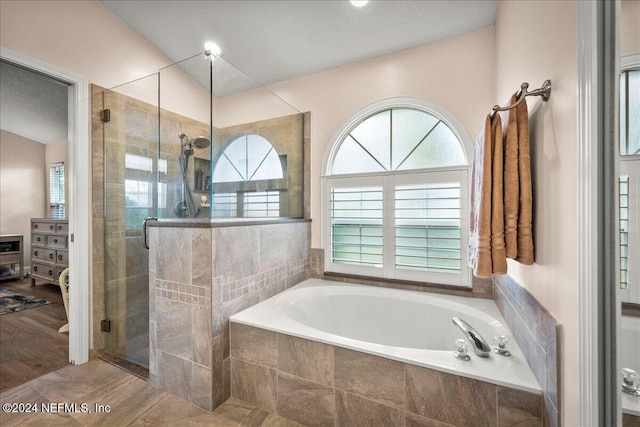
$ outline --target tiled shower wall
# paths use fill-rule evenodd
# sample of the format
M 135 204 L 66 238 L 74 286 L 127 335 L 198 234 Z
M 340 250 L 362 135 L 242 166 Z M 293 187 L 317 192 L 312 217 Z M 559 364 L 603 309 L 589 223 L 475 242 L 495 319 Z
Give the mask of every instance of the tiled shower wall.
M 306 220 L 279 222 L 256 225 L 220 227 L 211 228 L 208 222 L 205 228 L 183 227 L 169 227 L 159 223 L 150 228 L 150 381 L 166 391 L 189 401 L 206 410 L 212 410 L 230 397 L 230 373 L 228 317 L 308 278 L 308 247 L 310 239 L 310 225 Z
M 561 370 L 562 328 L 556 318 L 543 307 L 531 294 L 508 275 L 494 276 L 495 290 L 495 301 L 507 323 L 541 387 L 544 395 L 545 425 L 550 426 L 560 426 L 560 386 Z

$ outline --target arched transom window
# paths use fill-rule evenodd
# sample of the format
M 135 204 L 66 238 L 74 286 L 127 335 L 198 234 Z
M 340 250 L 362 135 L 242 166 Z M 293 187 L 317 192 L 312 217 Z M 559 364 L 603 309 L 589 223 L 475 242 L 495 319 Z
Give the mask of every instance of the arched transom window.
M 324 198 L 325 269 L 332 272 L 464 286 L 469 286 L 469 272 L 466 266 L 467 226 L 468 161 L 461 135 L 468 137 L 460 126 L 454 127 L 455 119 L 441 107 L 426 103 L 394 106 L 393 99 L 390 106 L 378 103 L 361 111 L 345 123 L 335 136 L 325 165 Z
M 237 217 L 280 217 L 280 190 L 268 184 L 269 181 L 280 180 L 284 178 L 283 166 L 279 156 L 272 144 L 262 136 L 255 134 L 247 134 L 239 137 L 230 142 L 218 158 L 215 164 L 213 178 L 214 192 L 212 196 L 213 200 L 213 214 L 214 218 Z

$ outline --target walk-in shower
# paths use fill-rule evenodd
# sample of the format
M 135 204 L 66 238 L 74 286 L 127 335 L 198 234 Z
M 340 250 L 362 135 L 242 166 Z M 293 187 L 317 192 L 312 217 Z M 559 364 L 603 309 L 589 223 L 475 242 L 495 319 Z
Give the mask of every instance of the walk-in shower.
M 204 149 L 210 146 L 210 140 L 202 135 L 192 139 L 185 134 L 181 132 L 178 135 L 181 145 L 179 160 L 182 177 L 182 198 L 175 203 L 173 208 L 174 212 L 177 217 L 187 217 L 191 218 L 195 217 L 199 214 L 201 209 L 195 207 L 192 191 L 188 177 L 188 167 L 189 159 L 195 152 L 195 148 L 200 149 Z

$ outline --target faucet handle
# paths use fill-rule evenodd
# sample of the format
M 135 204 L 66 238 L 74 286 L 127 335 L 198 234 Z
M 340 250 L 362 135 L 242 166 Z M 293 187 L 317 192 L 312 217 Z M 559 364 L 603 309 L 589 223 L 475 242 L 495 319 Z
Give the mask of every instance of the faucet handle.
M 470 356 L 468 354 L 468 347 L 466 341 L 463 339 L 457 339 L 454 343 L 454 356 L 459 359 L 464 361 L 468 361 L 470 360 Z
M 631 395 L 640 396 L 640 375 L 635 371 L 631 369 L 627 368 L 622 368 L 621 372 L 623 376 L 623 380 L 622 387 L 623 391 Z
M 504 356 L 511 356 L 511 352 L 508 349 L 508 339 L 503 335 L 498 335 L 494 337 L 493 345 L 494 344 L 493 350 L 497 353 Z

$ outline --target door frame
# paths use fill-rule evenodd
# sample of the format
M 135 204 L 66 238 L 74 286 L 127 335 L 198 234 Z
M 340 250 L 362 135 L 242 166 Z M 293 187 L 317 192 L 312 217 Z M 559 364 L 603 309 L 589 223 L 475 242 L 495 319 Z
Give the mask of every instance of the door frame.
M 69 306 L 69 363 L 77 365 L 88 362 L 91 339 L 90 333 L 92 325 L 90 313 L 91 309 L 90 301 L 92 284 L 91 227 L 91 191 L 92 173 L 90 127 L 90 92 L 89 79 L 0 46 L 0 58 L 6 61 L 45 75 L 68 84 L 68 174 L 69 182 L 68 211 L 70 240 L 69 255 L 69 263 L 71 283 L 69 290 L 70 297 Z

